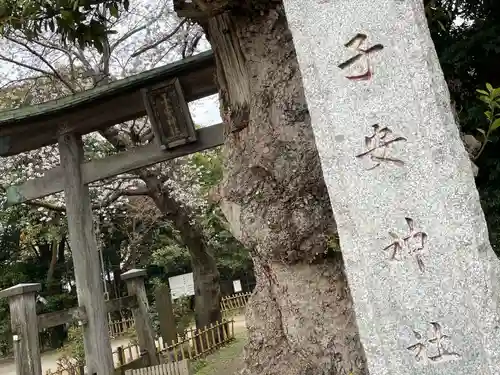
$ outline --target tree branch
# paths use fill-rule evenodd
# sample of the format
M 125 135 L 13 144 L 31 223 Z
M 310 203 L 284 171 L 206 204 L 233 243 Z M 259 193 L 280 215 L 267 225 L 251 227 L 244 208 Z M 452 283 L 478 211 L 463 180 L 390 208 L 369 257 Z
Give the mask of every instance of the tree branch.
M 29 201 L 25 203 L 30 206 L 48 209 L 48 210 L 58 212 L 65 212 L 66 208 L 63 206 L 61 206 L 54 204 L 42 201 L 36 200 L 32 200 L 34 201 Z
M 30 47 L 27 43 L 22 42 L 17 39 L 9 37 L 10 36 L 4 36 L 6 39 L 23 47 L 28 51 L 39 59 L 53 72 L 49 75 L 51 75 L 57 78 L 62 83 L 73 93 L 75 93 L 75 91 L 73 87 L 67 82 L 44 56 Z
M 85 56 L 84 51 L 78 46 L 76 46 L 76 51 L 74 52 L 77 57 L 87 70 L 94 72 L 93 66 Z
M 92 209 L 98 209 L 103 208 L 113 203 L 123 196 L 149 196 L 149 190 L 146 187 L 142 188 L 134 189 L 118 190 L 110 194 L 102 203 L 92 205 Z M 35 207 L 44 208 L 50 211 L 59 212 L 66 212 L 66 207 L 51 203 L 37 200 L 25 202 L 27 205 Z
M 37 76 L 33 77 L 29 77 L 15 80 L 8 81 L 0 86 L 0 90 L 2 90 L 9 87 L 16 88 L 22 85 L 23 82 L 34 81 L 36 82 L 39 79 L 43 77 L 44 76 Z
M 54 76 L 53 75 L 51 72 L 44 70 L 40 68 L 34 67 L 28 64 L 23 63 L 12 59 L 0 54 L 0 59 L 14 64 L 25 68 L 31 70 L 36 71 L 44 75 L 50 76 Z
M 51 49 L 54 49 L 59 51 L 65 54 L 69 57 L 69 56 L 73 55 L 77 56 L 75 52 L 59 46 L 59 45 L 52 43 L 48 41 L 41 41 L 43 40 L 39 38 L 34 40 L 31 42 L 39 45 L 39 46 Z
M 121 190 L 117 190 L 111 194 L 102 202 L 98 205 L 94 205 L 93 207 L 94 209 L 99 208 L 105 207 L 113 203 L 120 198 L 124 196 L 149 196 L 150 192 L 148 191 L 150 190 L 145 187 L 141 187 L 141 188 Z
M 174 30 L 152 44 L 151 44 L 140 49 L 132 54 L 131 57 L 136 57 L 154 48 L 163 43 L 169 39 L 178 32 L 181 27 L 187 22 L 187 19 L 183 19 L 179 24 Z
M 164 11 L 166 7 L 166 3 L 165 3 L 162 9 L 158 12 L 158 16 L 155 17 L 148 22 L 143 25 L 129 31 L 122 36 L 113 43 L 110 47 L 110 51 L 112 52 L 123 42 L 132 36 L 139 32 L 148 28 L 154 23 L 158 21 L 159 19 L 163 17 L 163 11 Z

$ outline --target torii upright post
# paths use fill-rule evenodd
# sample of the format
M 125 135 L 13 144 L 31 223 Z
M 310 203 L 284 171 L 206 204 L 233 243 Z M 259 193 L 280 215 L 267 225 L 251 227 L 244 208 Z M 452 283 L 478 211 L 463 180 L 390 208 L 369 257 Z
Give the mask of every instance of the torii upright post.
M 109 375 L 114 374 L 114 369 L 109 335 L 104 295 L 98 292 L 102 290 L 102 282 L 99 263 L 97 244 L 93 228 L 92 212 L 88 186 L 83 183 L 81 168 L 83 160 L 83 143 L 80 135 L 72 134 L 63 134 L 58 139 L 61 165 L 64 177 L 64 189 L 69 232 L 75 275 L 79 305 L 84 306 L 87 313 L 88 322 L 83 326 L 85 355 L 88 374 Z

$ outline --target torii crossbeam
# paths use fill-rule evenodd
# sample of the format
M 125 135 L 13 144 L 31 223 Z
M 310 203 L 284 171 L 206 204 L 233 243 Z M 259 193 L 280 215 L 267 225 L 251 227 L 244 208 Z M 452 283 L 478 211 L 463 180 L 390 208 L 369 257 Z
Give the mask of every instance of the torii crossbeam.
M 0 156 L 10 156 L 58 143 L 60 154 L 61 166 L 45 172 L 43 177 L 27 181 L 21 185 L 8 187 L 8 204 L 12 205 L 43 197 L 57 192 L 64 191 L 79 305 L 84 307 L 88 313 L 88 322 L 84 327 L 84 339 L 87 369 L 89 374 L 110 375 L 114 373 L 109 335 L 102 334 L 108 330 L 96 238 L 93 229 L 92 211 L 88 188 L 89 183 L 171 159 L 215 147 L 223 143 L 223 124 L 195 130 L 187 103 L 216 93 L 215 76 L 215 62 L 212 52 L 206 52 L 201 54 L 134 76 L 67 97 L 41 104 L 0 113 Z M 150 118 L 155 142 L 101 159 L 83 163 L 82 135 L 146 115 Z

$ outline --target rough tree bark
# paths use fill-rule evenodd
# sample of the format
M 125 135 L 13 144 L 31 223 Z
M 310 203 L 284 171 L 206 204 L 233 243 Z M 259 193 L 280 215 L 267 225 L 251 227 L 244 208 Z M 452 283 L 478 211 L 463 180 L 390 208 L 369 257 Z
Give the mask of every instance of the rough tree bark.
M 360 341 L 341 254 L 328 249 L 328 238 L 335 234 L 336 229 L 315 145 L 294 48 L 281 2 L 259 0 L 210 2 L 201 0 L 191 3 L 176 0 L 175 4 L 178 15 L 192 17 L 204 28 L 216 56 L 218 85 L 220 90 L 221 110 L 228 128 L 225 150 L 224 179 L 218 192 L 222 209 L 231 225 L 233 234 L 252 251 L 257 277 L 257 287 L 247 307 L 247 325 L 249 332 L 249 342 L 245 350 L 245 374 L 288 374 L 367 374 L 365 356 Z
M 46 297 L 63 293 L 61 281 L 63 267 L 65 260 L 64 254 L 66 242 L 66 236 L 64 235 L 58 240 L 53 240 L 53 241 L 39 246 L 40 250 L 40 262 L 48 267 L 46 280 L 43 295 Z M 67 336 L 66 326 L 60 325 L 49 329 L 48 332 L 49 344 L 51 348 L 58 348 L 62 346 Z
M 46 287 L 49 293 L 52 294 L 58 293 L 61 291 L 60 280 L 60 273 L 61 264 L 64 264 L 65 259 L 64 254 L 66 241 L 66 237 L 64 236 L 58 241 L 54 240 L 51 246 L 51 252 L 52 250 L 51 258 L 49 266 L 47 273 L 46 282 Z
M 151 196 L 156 205 L 165 216 L 174 222 L 175 227 L 179 231 L 181 239 L 186 246 L 190 254 L 195 288 L 195 313 L 196 327 L 200 329 L 205 327 L 212 323 L 220 322 L 222 318 L 220 307 L 221 295 L 220 293 L 219 272 L 211 249 L 203 235 L 203 228 L 197 224 L 186 207 L 181 207 L 170 194 L 161 188 L 161 182 L 155 177 L 142 176 L 149 191 L 154 192 Z

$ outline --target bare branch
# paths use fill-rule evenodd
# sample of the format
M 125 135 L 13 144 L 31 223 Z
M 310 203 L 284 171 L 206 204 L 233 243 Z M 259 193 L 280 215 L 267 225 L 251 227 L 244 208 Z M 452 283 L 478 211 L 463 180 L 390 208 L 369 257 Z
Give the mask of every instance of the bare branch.
M 143 25 L 129 31 L 122 36 L 113 43 L 110 47 L 110 51 L 112 52 L 122 43 L 132 36 L 143 30 L 147 29 L 165 15 L 162 14 L 166 7 L 166 3 L 165 3 L 162 9 L 158 13 L 158 15 Z
M 116 127 L 109 127 L 98 132 L 118 151 L 123 151 L 129 148 L 129 147 L 133 147 L 132 143 L 122 135 L 121 135 Z
M 116 201 L 120 198 L 124 196 L 149 196 L 150 193 L 148 188 L 142 187 L 141 188 L 121 190 L 117 190 L 111 194 L 102 202 L 98 205 L 94 205 L 93 208 L 100 208 L 105 207 Z
M 76 46 L 76 51 L 74 52 L 77 57 L 80 61 L 85 67 L 86 69 L 90 71 L 94 71 L 92 65 L 86 57 L 85 58 L 84 51 L 78 46 Z
M 118 190 L 109 195 L 106 200 L 98 204 L 94 204 L 91 209 L 98 209 L 106 207 L 113 203 L 123 196 L 148 196 L 150 191 L 146 188 L 137 188 L 139 189 L 134 189 Z M 25 202 L 27 205 L 35 207 L 44 208 L 50 211 L 59 212 L 66 212 L 66 207 L 44 201 L 34 200 L 32 201 Z M 4 187 L 0 187 L 1 189 L 5 191 Z
M 152 44 L 151 44 L 140 49 L 132 54 L 131 57 L 136 57 L 154 48 L 163 43 L 169 39 L 178 32 L 181 27 L 187 22 L 187 19 L 183 19 L 179 24 L 174 30 Z
M 36 76 L 34 77 L 30 77 L 14 80 L 9 81 L 4 84 L 1 87 L 0 85 L 0 90 L 1 90 L 8 87 L 13 87 L 20 86 L 20 84 L 24 82 L 35 81 L 35 84 L 37 80 L 43 77 L 44 76 Z
M 100 82 L 95 82 L 97 87 L 101 82 L 106 83 L 108 83 L 109 79 L 110 69 L 110 57 L 112 52 L 111 49 L 109 39 L 107 36 L 104 38 L 103 45 L 103 50 L 99 65 L 100 66 L 102 67 L 102 76 Z
M 54 75 L 50 72 L 43 69 L 32 66 L 31 65 L 20 62 L 7 57 L 4 55 L 0 54 L 0 59 L 14 64 L 30 70 L 36 71 L 44 75 L 52 76 Z
M 30 201 L 26 202 L 27 205 L 35 207 L 39 207 L 47 209 L 51 211 L 60 212 L 65 212 L 66 208 L 63 206 L 61 206 L 43 201 L 33 200 L 34 201 Z
M 6 39 L 11 41 L 23 47 L 32 54 L 42 61 L 52 72 L 53 73 L 48 73 L 52 76 L 53 76 L 58 79 L 62 83 L 73 93 L 75 93 L 75 91 L 73 87 L 67 82 L 44 56 L 32 48 L 26 43 L 20 41 L 20 40 L 6 36 L 5 37 Z
M 68 56 L 68 57 L 72 55 L 76 55 L 75 52 L 68 49 L 62 47 L 58 44 L 52 43 L 48 41 L 41 41 L 43 40 L 39 38 L 31 41 L 31 42 L 46 48 L 58 50 L 58 51 L 62 52 Z

